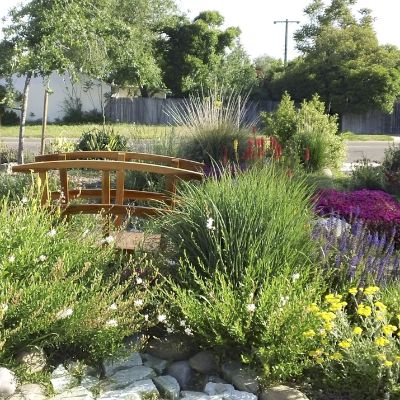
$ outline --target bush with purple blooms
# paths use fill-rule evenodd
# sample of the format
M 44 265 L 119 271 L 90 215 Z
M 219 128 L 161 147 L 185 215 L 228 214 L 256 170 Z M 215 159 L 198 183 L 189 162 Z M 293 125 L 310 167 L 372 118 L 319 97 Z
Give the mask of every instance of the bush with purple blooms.
M 344 291 L 349 285 L 361 287 L 370 284 L 376 284 L 384 286 L 400 277 L 399 272 L 400 260 L 399 255 L 395 250 L 393 235 L 387 238 L 386 234 L 379 235 L 378 232 L 372 233 L 366 228 L 362 220 L 358 219 L 351 226 L 342 218 L 332 216 L 327 219 L 321 219 L 314 227 L 312 237 L 321 243 L 321 264 L 325 270 L 330 282 L 330 288 Z
M 364 189 L 351 192 L 341 192 L 331 189 L 327 189 L 319 192 L 315 199 L 315 209 L 318 215 L 323 216 L 328 216 L 334 214 L 338 215 L 344 218 L 349 222 L 353 221 L 355 218 L 363 220 L 366 227 L 373 232 L 384 234 L 389 238 L 395 228 L 394 241 L 397 247 L 400 245 L 400 203 L 392 196 L 380 190 L 370 190 Z

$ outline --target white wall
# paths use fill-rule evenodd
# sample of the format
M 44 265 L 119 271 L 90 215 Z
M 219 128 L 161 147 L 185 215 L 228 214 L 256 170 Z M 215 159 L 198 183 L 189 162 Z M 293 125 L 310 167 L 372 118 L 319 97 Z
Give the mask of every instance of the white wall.
M 95 109 L 101 112 L 101 87 L 102 85 L 103 94 L 110 93 L 111 89 L 109 85 L 96 80 L 91 80 L 87 77 L 81 75 L 79 83 L 73 83 L 67 74 L 61 76 L 56 73 L 52 73 L 50 77 L 50 89 L 54 92 L 49 96 L 48 115 L 48 121 L 53 122 L 57 119 L 62 119 L 65 113 L 63 109 L 65 99 L 67 99 L 71 96 L 80 98 L 83 111 L 89 111 Z M 42 77 L 36 77 L 31 80 L 29 95 L 27 118 L 29 120 L 41 119 L 43 112 L 43 104 L 45 84 Z M 13 83 L 16 90 L 22 92 L 24 87 L 25 77 L 21 77 L 13 76 Z M 85 88 L 85 82 L 93 81 L 93 86 L 89 89 Z M 0 84 L 4 84 L 4 80 L 0 80 Z

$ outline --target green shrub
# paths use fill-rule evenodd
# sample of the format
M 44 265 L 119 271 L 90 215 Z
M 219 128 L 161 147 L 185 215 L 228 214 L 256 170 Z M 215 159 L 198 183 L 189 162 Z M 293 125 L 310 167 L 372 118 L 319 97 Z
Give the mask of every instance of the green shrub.
M 0 164 L 3 163 L 17 162 L 17 151 L 1 142 L 0 143 Z
M 218 162 L 228 159 L 232 161 L 239 159 L 244 159 L 244 154 L 247 147 L 247 140 L 250 132 L 249 128 L 257 123 L 257 121 L 246 121 L 246 110 L 247 96 L 243 97 L 232 91 L 228 91 L 222 88 L 216 88 L 205 96 L 191 96 L 182 104 L 171 108 L 166 111 L 174 123 L 185 127 L 188 134 L 180 146 L 179 153 L 181 157 L 203 162 L 209 165 L 213 162 Z
M 254 168 L 235 177 L 225 174 L 218 180 L 208 180 L 201 186 L 186 185 L 179 199 L 176 212 L 165 217 L 165 233 L 180 262 L 177 271 L 168 281 L 164 295 L 170 315 L 168 321 L 176 329 L 184 330 L 189 334 L 193 331 L 202 342 L 228 352 L 234 351 L 238 356 L 243 355 L 243 360 L 252 359 L 269 377 L 283 379 L 299 374 L 303 370 L 304 339 L 299 332 L 307 321 L 301 307 L 319 295 L 320 281 L 313 271 L 312 259 L 317 250 L 315 242 L 310 240 L 312 215 L 309 190 L 302 181 L 291 180 L 282 172 L 269 166 L 258 170 Z M 186 321 L 183 329 L 180 320 Z
M 303 101 L 299 110 L 297 111 L 293 102 L 290 97 L 286 92 L 278 108 L 275 113 L 262 113 L 262 118 L 267 128 L 267 134 L 274 136 L 280 141 L 283 148 L 283 155 L 287 157 L 293 157 L 294 152 L 308 170 L 317 171 L 325 167 L 339 168 L 344 158 L 345 153 L 345 149 L 343 141 L 338 132 L 337 117 L 326 114 L 324 108 L 324 103 L 320 101 L 316 94 L 310 101 Z M 310 157 L 304 156 L 307 151 Z
M 400 193 L 400 145 L 393 144 L 389 148 L 385 150 L 385 154 L 382 166 L 385 175 L 387 188 L 389 192 L 397 194 Z
M 12 126 L 19 125 L 20 121 L 20 118 L 16 112 L 12 110 L 6 110 L 1 117 L 1 125 L 6 126 Z
M 100 246 L 101 228 L 94 218 L 73 217 L 70 223 L 63 223 L 57 214 L 49 214 L 47 210 L 43 211 L 36 201 L 29 203 L 14 203 L 4 200 L 0 206 L 0 306 L 0 360 L 4 363 L 19 352 L 32 346 L 42 346 L 46 352 L 57 353 L 65 358 L 81 357 L 97 361 L 118 351 L 125 336 L 143 329 L 145 324 L 141 309 L 145 306 L 148 292 L 144 283 L 137 285 L 134 271 L 130 277 L 125 273 L 129 266 L 123 264 L 110 245 Z
M 34 180 L 32 176 L 28 174 L 14 174 L 0 173 L 0 200 L 7 197 L 12 200 L 22 199 L 25 193 L 27 193 L 31 187 Z
M 102 150 L 113 151 L 127 151 L 127 138 L 118 134 L 114 132 L 113 128 L 94 128 L 91 130 L 83 133 L 76 146 L 77 150 L 86 151 L 98 151 Z
M 385 180 L 383 171 L 382 167 L 378 166 L 372 166 L 369 159 L 363 158 L 359 163 L 359 165 L 355 166 L 351 174 L 350 181 L 349 183 L 352 189 L 370 189 L 383 190 L 385 187 Z

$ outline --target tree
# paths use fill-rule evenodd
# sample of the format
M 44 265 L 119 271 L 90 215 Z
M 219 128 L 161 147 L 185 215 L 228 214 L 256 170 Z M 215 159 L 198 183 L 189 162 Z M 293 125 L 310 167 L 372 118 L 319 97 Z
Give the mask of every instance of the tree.
M 167 88 L 171 90 L 173 96 L 179 97 L 187 95 L 189 92 L 208 88 L 213 85 L 215 78 L 221 75 L 219 70 L 224 62 L 230 62 L 225 58 L 227 49 L 235 47 L 235 40 L 239 37 L 240 31 L 238 27 L 230 27 L 224 30 L 221 29 L 224 19 L 217 11 L 203 11 L 192 22 L 182 16 L 173 27 L 167 27 L 163 30 L 164 34 L 159 43 L 159 48 L 161 56 L 160 62 L 163 72 L 163 79 Z M 237 52 L 242 51 L 236 47 Z
M 330 5 L 325 7 L 321 0 L 315 0 L 304 10 L 310 22 L 302 27 L 295 34 L 297 48 L 302 52 L 302 56 L 290 63 L 284 75 L 273 82 L 273 92 L 275 97 L 279 97 L 284 90 L 288 91 L 297 102 L 305 98 L 309 99 L 317 92 L 327 106 L 329 112 L 341 114 L 345 112 L 360 112 L 370 109 L 377 108 L 387 112 L 392 112 L 394 102 L 400 93 L 400 51 L 393 46 L 380 46 L 372 25 L 373 20 L 370 11 L 366 9 L 360 10 L 358 20 L 352 13 L 351 6 L 356 5 L 356 0 L 332 0 Z
M 3 29 L 4 39 L 0 47 L 0 73 L 24 75 L 25 81 L 21 111 L 21 121 L 19 138 L 18 161 L 23 163 L 24 132 L 30 80 L 34 76 L 47 76 L 53 71 L 63 72 L 68 71 L 75 79 L 81 71 L 92 77 L 118 83 L 134 83 L 142 87 L 161 84 L 161 74 L 154 55 L 154 42 L 158 36 L 156 28 L 167 23 L 174 9 L 172 0 L 31 0 L 28 4 L 14 8 L 10 13 L 8 25 Z

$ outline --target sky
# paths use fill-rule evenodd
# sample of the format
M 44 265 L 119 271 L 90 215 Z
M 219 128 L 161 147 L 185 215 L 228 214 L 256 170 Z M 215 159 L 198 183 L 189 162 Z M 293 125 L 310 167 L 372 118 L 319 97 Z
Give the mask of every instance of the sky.
M 303 14 L 304 9 L 312 0 L 175 0 L 179 8 L 191 18 L 195 17 L 200 11 L 209 10 L 217 10 L 225 17 L 225 26 L 238 26 L 242 32 L 240 39 L 245 49 L 252 59 L 265 54 L 277 58 L 284 58 L 285 24 L 281 23 L 274 24 L 274 21 L 287 20 L 300 21 L 300 24 L 307 22 Z M 400 47 L 400 33 L 398 27 L 398 16 L 400 9 L 400 2 L 396 0 L 358 0 L 355 9 L 370 8 L 373 15 L 376 19 L 374 25 L 380 44 L 390 43 Z M 291 59 L 297 55 L 292 36 L 294 31 L 300 26 L 295 23 L 289 24 L 288 59 Z M 6 15 L 9 8 L 19 3 L 21 0 L 0 0 L 0 18 Z

